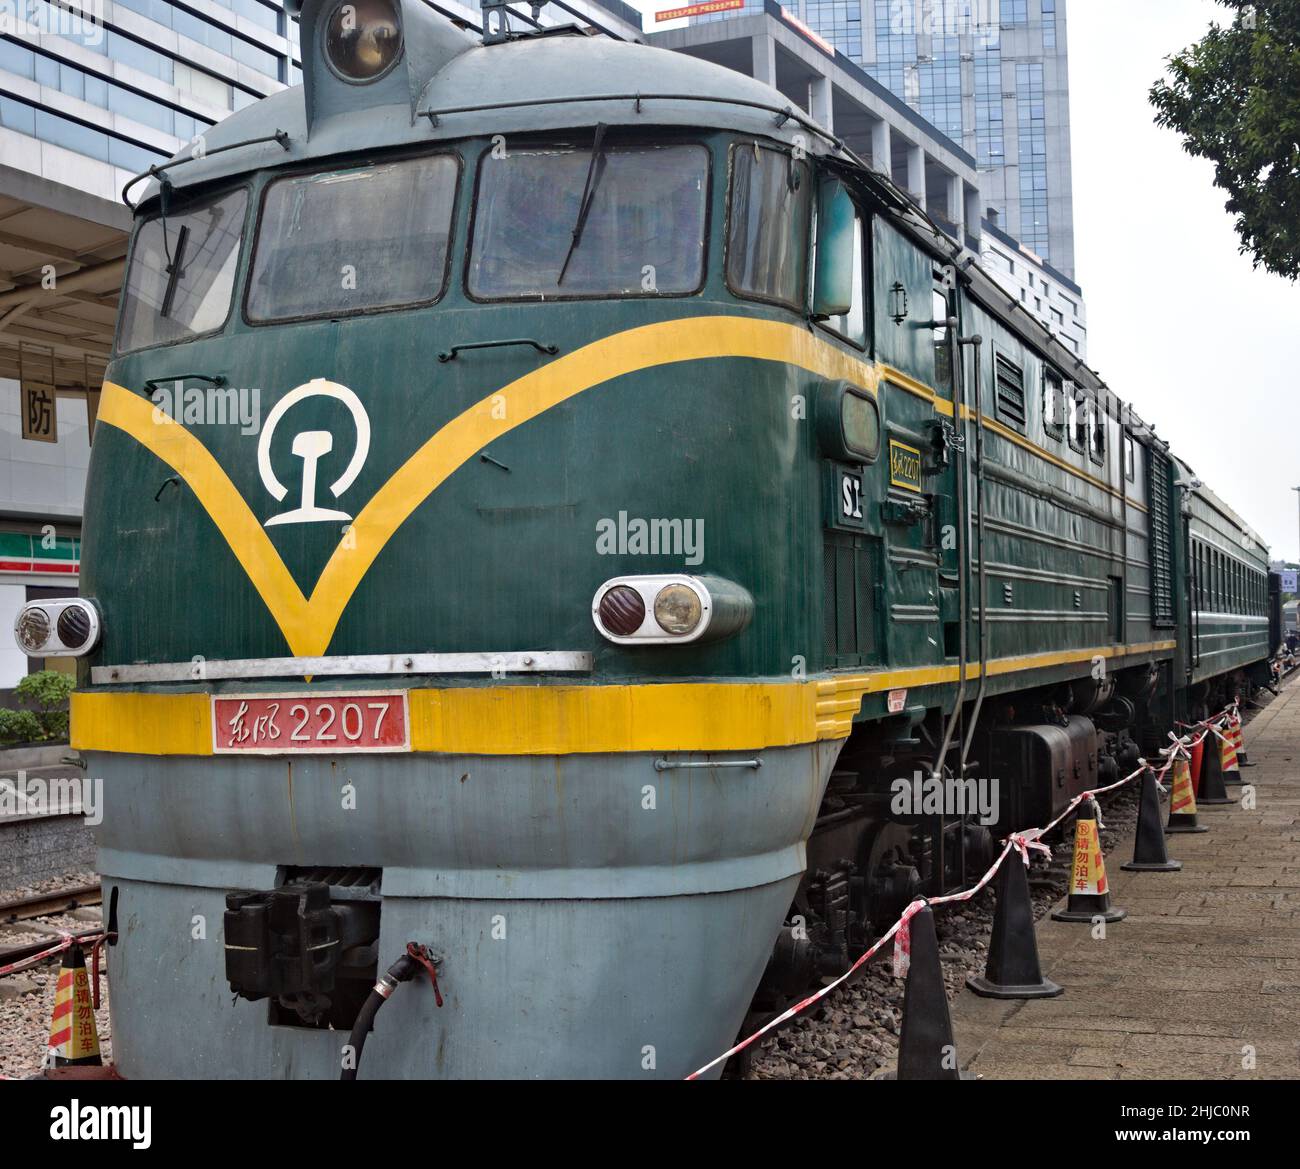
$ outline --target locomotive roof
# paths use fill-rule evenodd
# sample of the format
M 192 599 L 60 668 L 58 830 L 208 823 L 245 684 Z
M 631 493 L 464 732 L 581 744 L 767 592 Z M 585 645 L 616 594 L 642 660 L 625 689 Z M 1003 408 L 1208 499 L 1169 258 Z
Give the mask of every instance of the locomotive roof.
M 836 143 L 784 95 L 762 83 L 720 65 L 666 49 L 571 33 L 482 45 L 465 37 L 426 77 L 417 73 L 379 95 L 393 100 L 367 103 L 365 87 L 340 84 L 318 63 L 314 71 L 304 32 L 304 84 L 281 91 L 234 113 L 204 133 L 205 157 L 189 160 L 167 172 L 177 190 L 269 166 L 280 166 L 359 151 L 422 146 L 474 136 L 581 129 L 595 126 L 717 128 L 800 144 L 811 154 L 837 153 Z M 231 150 L 226 147 L 279 133 L 289 135 L 285 148 L 270 141 Z M 330 101 L 330 87 L 341 87 L 341 98 Z M 157 194 L 157 184 L 150 182 L 148 197 Z M 778 126 L 778 114 L 788 109 L 789 115 Z

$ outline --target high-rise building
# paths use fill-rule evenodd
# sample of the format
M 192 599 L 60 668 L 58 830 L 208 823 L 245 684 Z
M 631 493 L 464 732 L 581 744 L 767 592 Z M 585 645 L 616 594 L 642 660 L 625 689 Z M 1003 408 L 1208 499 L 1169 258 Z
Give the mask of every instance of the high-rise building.
M 976 158 L 984 202 L 997 213 L 992 222 L 1071 279 L 1075 275 L 1067 61 L 1066 0 L 783 0 L 785 6 Z

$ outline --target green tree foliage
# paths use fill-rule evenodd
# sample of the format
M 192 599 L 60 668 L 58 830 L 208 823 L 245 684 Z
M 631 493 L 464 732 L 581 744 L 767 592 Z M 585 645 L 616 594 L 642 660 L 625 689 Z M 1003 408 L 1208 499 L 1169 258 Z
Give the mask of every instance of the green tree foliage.
M 25 676 L 16 686 L 15 693 L 21 703 L 36 710 L 0 710 L 0 742 L 9 743 L 33 742 L 50 740 L 66 741 L 69 730 L 68 698 L 75 684 L 70 675 L 50 670 L 44 670 Z
M 1204 38 L 1169 59 L 1168 76 L 1156 82 L 1150 92 L 1158 124 L 1180 133 L 1186 152 L 1215 164 L 1215 184 L 1230 194 L 1225 208 L 1234 215 L 1243 253 L 1252 255 L 1253 265 L 1293 280 L 1300 276 L 1300 0 L 1259 0 L 1251 5 L 1238 0 L 1218 0 L 1235 14 L 1227 28 L 1213 23 Z

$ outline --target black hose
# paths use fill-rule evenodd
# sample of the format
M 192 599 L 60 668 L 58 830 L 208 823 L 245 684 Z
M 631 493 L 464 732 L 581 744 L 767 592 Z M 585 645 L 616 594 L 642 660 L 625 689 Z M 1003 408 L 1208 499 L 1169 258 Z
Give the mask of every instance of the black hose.
M 366 1037 L 373 1026 L 374 1020 L 381 1006 L 388 1000 L 398 983 L 409 981 L 419 968 L 415 960 L 405 952 L 378 981 L 363 1004 L 352 1029 L 348 1041 L 353 1054 L 352 1067 L 344 1066 L 340 1077 L 342 1081 L 356 1081 Z

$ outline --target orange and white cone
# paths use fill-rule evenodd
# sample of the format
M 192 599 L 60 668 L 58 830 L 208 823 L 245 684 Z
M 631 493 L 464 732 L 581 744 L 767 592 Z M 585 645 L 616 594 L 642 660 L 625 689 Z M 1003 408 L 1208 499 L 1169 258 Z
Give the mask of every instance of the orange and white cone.
M 1231 721 L 1232 732 L 1236 749 L 1237 764 L 1239 768 L 1254 766 L 1248 759 L 1246 750 L 1244 746 L 1243 721 L 1240 714 L 1234 714 Z
M 1052 911 L 1051 918 L 1058 921 L 1090 923 L 1099 918 L 1107 922 L 1118 922 L 1126 916 L 1127 911 L 1110 906 L 1110 898 L 1099 834 L 1099 811 L 1095 800 L 1089 799 L 1081 805 L 1076 821 L 1076 834 L 1073 866 L 1066 909 Z
M 1220 746 L 1220 762 L 1223 773 L 1235 772 L 1239 770 L 1237 755 L 1237 744 L 1236 737 L 1231 719 L 1218 737 Z
M 47 1066 L 102 1065 L 90 984 L 81 947 L 75 944 L 67 950 L 59 974 L 47 1053 Z
M 1237 801 L 1227 795 L 1225 784 L 1227 776 L 1237 774 L 1236 750 L 1231 737 L 1231 731 L 1226 725 L 1221 729 L 1218 724 L 1212 724 L 1208 732 L 1217 743 L 1217 747 L 1208 741 L 1200 787 L 1197 793 L 1198 804 L 1203 807 L 1208 806 L 1230 805 Z
M 1172 766 L 1172 785 L 1169 816 L 1165 829 L 1166 833 L 1199 833 L 1208 831 L 1207 827 L 1198 823 L 1198 810 L 1187 758 L 1180 755 L 1174 759 Z

